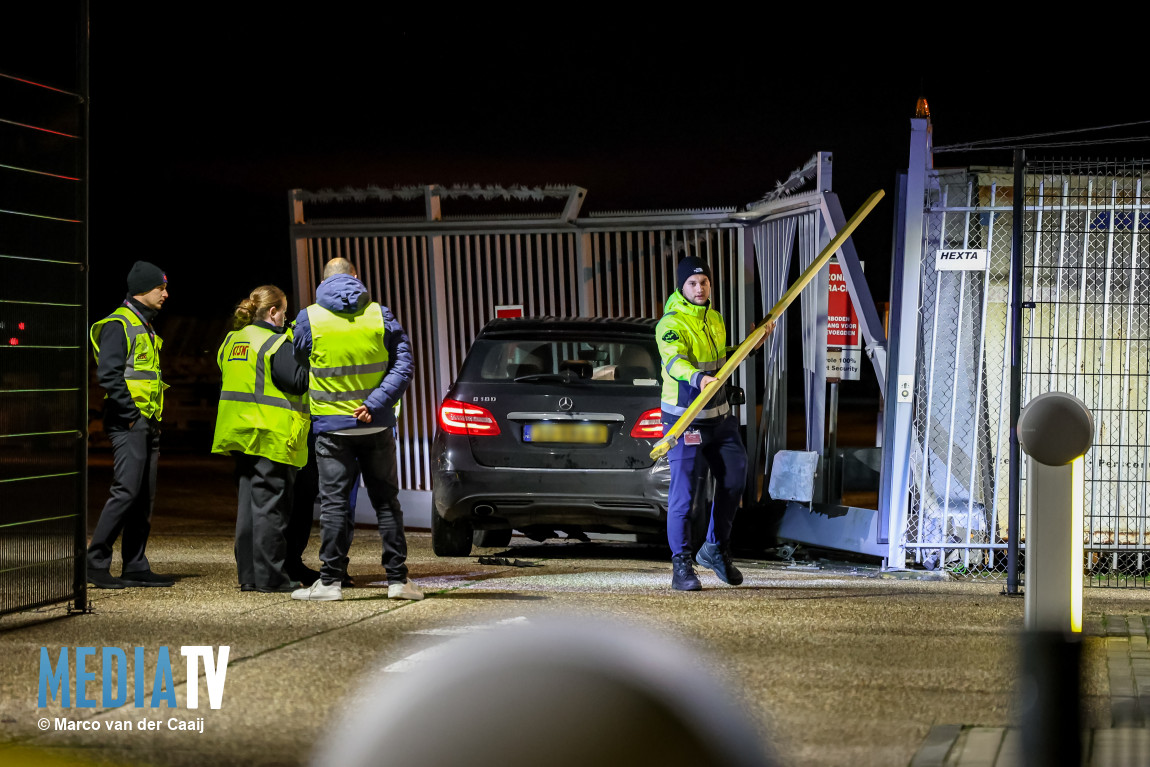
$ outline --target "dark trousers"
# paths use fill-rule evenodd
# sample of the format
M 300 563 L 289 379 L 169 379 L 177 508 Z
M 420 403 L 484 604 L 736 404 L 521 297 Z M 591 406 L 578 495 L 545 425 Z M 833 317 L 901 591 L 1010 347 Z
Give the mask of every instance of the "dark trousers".
M 350 501 L 358 475 L 362 473 L 363 481 L 376 516 L 382 542 L 382 562 L 389 582 L 404 582 L 407 576 L 406 558 L 407 548 L 400 505 L 395 441 L 391 429 L 360 435 L 319 434 L 316 438 L 315 451 L 319 479 L 321 542 L 321 578 L 325 583 L 340 582 L 346 572 L 353 530 L 354 513 Z
M 291 496 L 295 467 L 258 456 L 236 454 L 235 458 L 238 487 L 237 517 L 234 549 L 239 584 L 252 584 L 261 589 L 277 589 L 291 582 L 285 568 L 287 545 L 285 533 L 291 507 Z
M 129 430 L 125 425 L 105 424 L 113 448 L 113 481 L 108 499 L 100 514 L 87 551 L 87 566 L 92 569 L 108 569 L 111 565 L 114 541 L 122 535 L 121 548 L 124 573 L 147 571 L 150 566 L 145 554 L 154 502 L 159 452 L 159 423 L 140 417 Z
M 747 459 L 736 419 L 730 415 L 715 425 L 702 425 L 694 427 L 701 436 L 701 445 L 686 445 L 685 434 L 667 454 L 671 469 L 668 503 L 667 526 L 668 541 L 672 554 L 691 553 L 690 516 L 692 488 L 704 485 L 700 480 L 705 477 L 708 467 L 716 481 L 715 493 L 707 536 L 707 542 L 724 547 L 728 546 L 734 519 L 746 485 Z M 673 425 L 678 417 L 663 413 L 664 426 Z
M 297 471 L 292 494 L 291 511 L 285 534 L 287 545 L 285 565 L 286 572 L 295 579 L 299 579 L 304 573 L 306 566 L 302 559 L 309 543 L 314 519 L 315 504 L 319 493 L 319 481 L 315 450 L 315 434 L 311 433 L 308 440 L 308 462 Z M 358 491 L 358 473 L 348 500 L 353 520 Z
M 293 490 L 290 515 L 285 532 L 286 548 L 285 568 L 289 575 L 302 575 L 304 564 L 302 558 L 309 542 L 313 522 L 315 501 L 318 495 L 318 472 L 315 457 L 315 441 L 314 434 L 309 434 L 308 443 L 308 463 L 297 471 Z

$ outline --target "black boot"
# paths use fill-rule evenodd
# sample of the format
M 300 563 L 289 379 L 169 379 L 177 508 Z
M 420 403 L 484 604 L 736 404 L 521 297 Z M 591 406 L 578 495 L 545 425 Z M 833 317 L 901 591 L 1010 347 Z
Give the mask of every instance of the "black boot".
M 122 572 L 121 577 L 126 586 L 141 587 L 170 587 L 174 586 L 174 580 L 169 577 L 158 574 L 154 572 L 149 568 L 144 570 Z
M 702 586 L 695 572 L 690 552 L 673 555 L 672 562 L 673 573 L 672 582 L 672 588 L 676 590 L 692 591 L 701 590 Z
M 96 588 L 107 589 L 124 589 L 127 585 L 121 579 L 111 575 L 108 568 L 93 568 L 89 567 L 87 570 L 87 582 Z
M 743 577 L 741 573 L 734 565 L 728 549 L 706 541 L 696 556 L 696 560 L 699 565 L 713 570 L 720 580 L 734 586 L 740 585 L 743 581 Z

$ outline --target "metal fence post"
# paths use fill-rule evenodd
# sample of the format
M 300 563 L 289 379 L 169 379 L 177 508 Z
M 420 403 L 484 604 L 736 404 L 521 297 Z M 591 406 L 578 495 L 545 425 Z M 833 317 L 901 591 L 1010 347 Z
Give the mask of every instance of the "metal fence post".
M 80 12 L 80 22 L 77 26 L 78 58 L 78 79 L 82 102 L 79 110 L 82 156 L 80 161 L 83 179 L 79 190 L 81 215 L 80 259 L 83 265 L 80 292 L 83 308 L 78 321 L 85 336 L 87 329 L 86 319 L 90 303 L 89 295 L 90 271 L 89 242 L 90 199 L 89 194 L 89 142 L 89 106 L 90 102 L 89 63 L 90 42 L 87 22 L 90 17 L 89 1 L 83 0 Z M 77 510 L 77 523 L 74 531 L 75 539 L 73 597 L 73 611 L 86 612 L 90 609 L 87 594 L 87 500 L 89 487 L 88 476 L 87 430 L 82 428 L 77 431 L 77 449 L 76 464 L 80 471 L 79 494 L 81 508 Z M 89 398 L 89 378 L 82 374 L 78 395 L 77 407 L 78 420 L 85 422 Z M 78 366 L 87 371 L 87 343 L 82 342 Z
M 291 244 L 292 248 L 291 260 L 292 268 L 293 290 L 297 303 L 297 311 L 311 304 L 313 288 L 309 272 L 307 239 L 295 233 L 295 227 L 306 223 L 303 203 L 298 194 L 303 190 L 291 189 L 288 194 Z
M 880 482 L 879 511 L 889 524 L 887 566 L 893 568 L 905 567 L 904 537 L 909 508 L 908 494 L 914 401 L 916 349 L 921 274 L 926 178 L 931 165 L 931 127 L 929 118 L 911 119 L 911 140 L 902 209 L 902 236 L 896 239 L 892 267 L 890 355 L 885 404 L 887 416 L 884 431 L 883 469 Z
M 743 388 L 747 395 L 743 411 L 746 433 L 745 443 L 751 459 L 759 454 L 757 447 L 760 440 L 757 415 L 760 367 L 764 365 L 769 355 L 765 346 L 756 359 L 749 359 L 744 371 Z M 753 233 L 750 227 L 743 226 L 739 231 L 738 244 L 738 259 L 741 266 L 740 284 L 745 322 L 743 332 L 747 332 L 759 319 L 755 316 L 755 259 Z M 758 465 L 751 465 L 747 473 L 747 482 L 744 492 L 744 508 L 751 508 L 757 501 Z
M 1010 301 L 1010 432 L 1009 449 L 1007 577 L 1006 594 L 1012 596 L 1019 595 L 1018 557 L 1020 528 L 1020 479 L 1021 449 L 1018 437 L 1017 426 L 1021 406 L 1022 288 L 1024 205 L 1025 192 L 1024 183 L 1025 151 L 1017 148 L 1014 153 L 1014 173 Z
M 434 362 L 434 382 L 436 397 L 433 408 L 437 410 L 450 385 L 453 374 L 450 362 L 451 339 L 448 316 L 448 302 L 446 290 L 446 268 L 443 235 L 427 234 L 427 267 L 433 305 L 430 314 L 432 321 L 431 336 L 436 339 Z M 442 220 L 440 198 L 434 185 L 425 188 L 425 211 L 428 222 L 438 222 Z

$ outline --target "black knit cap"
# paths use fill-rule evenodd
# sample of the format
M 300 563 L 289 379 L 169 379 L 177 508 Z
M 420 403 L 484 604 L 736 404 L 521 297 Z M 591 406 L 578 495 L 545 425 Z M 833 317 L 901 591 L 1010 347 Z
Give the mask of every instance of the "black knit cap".
M 154 288 L 161 285 L 166 285 L 168 281 L 165 272 L 159 267 L 146 261 L 136 261 L 127 275 L 127 286 L 129 295 L 137 295 L 149 292 Z
M 706 262 L 700 258 L 691 256 L 683 259 L 678 264 L 676 273 L 677 283 L 677 287 L 680 291 L 685 282 L 692 276 L 699 274 L 704 274 L 710 281 L 711 277 L 711 272 Z

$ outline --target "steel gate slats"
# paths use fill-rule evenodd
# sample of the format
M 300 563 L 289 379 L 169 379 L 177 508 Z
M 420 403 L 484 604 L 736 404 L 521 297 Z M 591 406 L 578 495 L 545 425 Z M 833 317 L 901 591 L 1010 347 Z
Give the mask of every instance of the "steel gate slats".
M 78 42 L 47 70 L 43 50 L 7 50 L 5 99 L 0 104 L 0 119 L 7 124 L 5 150 L 5 210 L 0 210 L 0 317 L 5 340 L 0 359 L 0 486 L 4 499 L 0 507 L 0 616 L 68 601 L 68 613 L 89 610 L 86 586 L 89 344 L 88 339 L 88 179 L 81 177 L 88 168 L 88 12 L 86 4 L 66 4 L 57 11 L 43 31 Z M 0 21 L 19 34 L 32 23 L 14 7 L 0 13 Z M 44 171 L 57 177 L 43 186 Z M 33 126 L 49 126 L 59 130 L 46 133 Z M 102 304 L 92 312 L 106 312 L 112 307 Z
M 498 305 L 522 304 L 526 315 L 572 316 L 584 309 L 596 315 L 660 317 L 667 297 L 675 288 L 676 261 L 692 253 L 708 261 L 716 282 L 715 303 L 727 324 L 729 341 L 734 345 L 756 317 L 748 316 L 745 264 L 751 264 L 746 248 L 767 249 L 765 265 L 778 277 L 764 280 L 765 289 L 782 294 L 788 267 L 775 265 L 775 248 L 790 247 L 782 256 L 789 260 L 797 229 L 794 215 L 779 219 L 771 236 L 741 235 L 748 223 L 723 213 L 624 214 L 599 222 L 593 218 L 554 222 L 479 220 L 473 225 L 456 220 L 421 223 L 374 221 L 364 224 L 327 223 L 320 217 L 299 213 L 293 232 L 307 257 L 297 276 L 304 305 L 310 303 L 325 261 L 335 256 L 351 257 L 373 296 L 391 308 L 408 333 L 416 360 L 416 375 L 406 396 L 398 425 L 401 484 L 404 490 L 430 489 L 430 439 L 434 432 L 439 402 L 471 343 Z M 768 454 L 785 444 L 785 320 L 766 354 L 760 358 L 768 384 L 769 433 L 764 436 Z M 823 234 L 815 203 L 795 214 L 804 219 L 804 247 L 816 253 Z M 432 259 L 442 259 L 441 273 L 434 273 Z M 432 296 L 444 296 L 446 306 L 435 306 Z
M 420 251 L 420 242 L 404 238 L 401 247 L 402 260 L 406 268 L 401 285 L 405 310 L 402 324 L 408 336 L 414 360 L 425 360 L 430 358 L 429 351 L 422 342 L 423 313 L 431 303 L 419 297 L 419 276 L 426 269 Z M 419 436 L 426 431 L 426 425 L 421 401 L 426 377 L 417 376 L 404 395 L 401 411 L 404 426 L 402 445 L 410 455 L 410 476 L 406 486 L 419 489 L 429 488 L 421 470 L 424 463 L 424 450 Z

